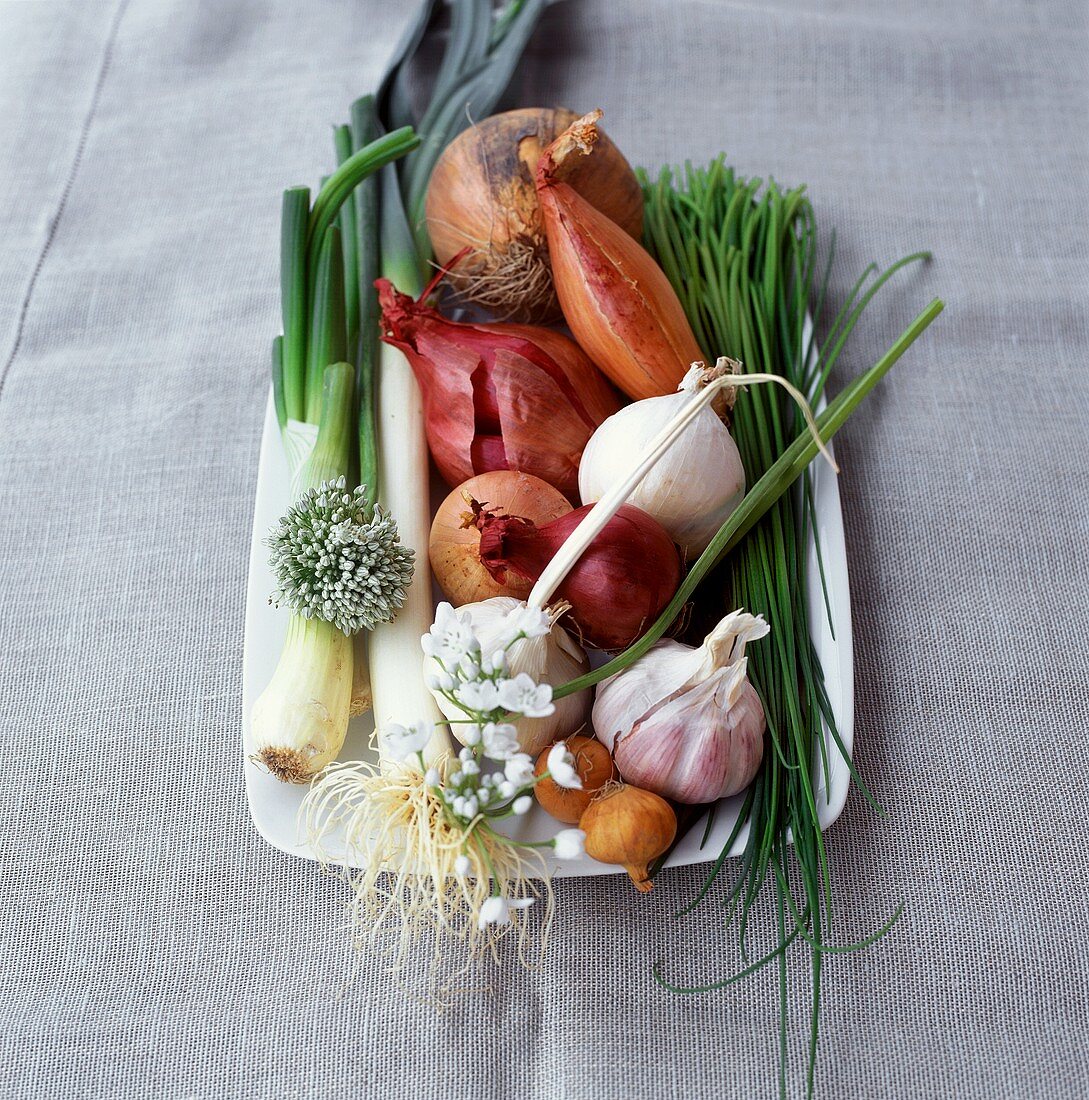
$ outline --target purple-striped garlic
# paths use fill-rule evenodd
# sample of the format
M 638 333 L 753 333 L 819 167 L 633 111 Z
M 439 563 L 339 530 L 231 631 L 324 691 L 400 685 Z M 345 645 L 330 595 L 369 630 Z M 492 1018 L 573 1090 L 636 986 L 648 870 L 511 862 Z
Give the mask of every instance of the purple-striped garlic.
M 597 738 L 609 749 L 624 780 L 681 803 L 703 804 L 737 793 L 753 780 L 762 759 L 765 717 L 760 699 L 747 677 L 746 644 L 768 634 L 769 628 L 763 618 L 738 610 L 724 617 L 698 648 L 667 640 L 659 641 L 638 661 L 600 685 L 593 709 L 593 725 Z

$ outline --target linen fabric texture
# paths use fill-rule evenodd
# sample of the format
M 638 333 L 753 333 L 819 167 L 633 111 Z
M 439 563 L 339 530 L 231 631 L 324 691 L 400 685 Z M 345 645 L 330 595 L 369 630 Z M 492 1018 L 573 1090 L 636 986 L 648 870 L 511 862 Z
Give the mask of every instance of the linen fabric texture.
M 774 969 L 710 995 L 676 996 L 655 982 L 711 983 L 740 965 L 716 897 L 684 920 L 672 915 L 700 884 L 705 866 L 669 871 L 645 898 L 620 876 L 557 882 L 557 920 L 544 967 L 528 973 L 507 956 L 440 1015 L 403 992 L 376 960 L 351 953 L 341 883 L 266 846 L 250 824 L 243 788 L 240 699 L 246 563 L 270 342 L 278 327 L 278 224 L 281 189 L 330 170 L 332 125 L 377 81 L 411 6 L 370 1 L 113 0 L 0 4 L 0 567 L 3 579 L 0 720 L 5 751 L 0 804 L 0 1097 L 438 1097 L 444 1100 L 774 1096 L 779 1005 Z M 837 943 L 868 936 L 904 901 L 904 917 L 874 949 L 824 957 L 818 1095 L 826 1097 L 1081 1097 L 1089 1094 L 1089 854 L 1085 843 L 1089 542 L 1087 478 L 1087 8 L 1072 0 L 1036 4 L 927 0 L 914 4 L 583 0 L 550 6 L 516 75 L 509 102 L 606 108 L 605 127 L 635 165 L 706 161 L 723 149 L 741 173 L 808 183 L 821 228 L 838 230 L 833 310 L 866 264 L 932 247 L 935 260 L 905 272 L 874 302 L 832 384 L 868 367 L 932 295 L 949 307 L 838 437 L 854 611 L 857 764 L 890 816 L 882 821 L 856 793 L 829 834 Z M 790 1095 L 802 1094 L 808 1006 L 808 954 L 791 952 Z M 760 908 L 753 945 L 772 942 L 772 907 Z

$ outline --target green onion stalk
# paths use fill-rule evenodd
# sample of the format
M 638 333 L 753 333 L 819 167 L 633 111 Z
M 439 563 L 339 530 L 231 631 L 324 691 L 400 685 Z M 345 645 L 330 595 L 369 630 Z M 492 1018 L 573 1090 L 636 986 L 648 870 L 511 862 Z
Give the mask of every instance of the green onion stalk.
M 752 487 L 690 571 L 671 604 L 639 642 L 599 669 L 561 687 L 556 696 L 580 690 L 632 665 L 668 630 L 695 594 L 706 609 L 725 602 L 764 616 L 771 627 L 769 643 L 749 650 L 749 675 L 764 704 L 768 729 L 762 766 L 744 800 L 737 822 L 686 913 L 704 899 L 721 873 L 730 850 L 748 825 L 737 874 L 725 893 L 727 924 L 736 925 L 742 970 L 717 982 L 696 987 L 670 983 L 656 967 L 657 980 L 676 993 L 694 993 L 720 988 L 775 961 L 780 971 L 780 1093 L 787 1090 L 787 949 L 798 940 L 809 948 L 812 974 L 807 1089 L 812 1094 L 819 1022 L 821 959 L 831 946 L 832 895 L 826 846 L 820 824 L 819 777 L 831 774 L 824 729 L 867 799 L 874 801 L 842 745 L 811 636 L 808 608 L 807 552 L 815 533 L 810 463 L 818 452 L 795 407 L 767 386 L 743 390 L 734 408 L 732 429 Z M 803 192 L 738 178 L 719 157 L 708 169 L 665 170 L 653 184 L 644 176 L 645 242 L 676 289 L 702 349 L 743 361 L 745 373 L 774 373 L 788 380 L 815 405 L 847 339 L 872 297 L 901 267 L 926 255 L 908 256 L 868 283 L 873 267 L 855 285 L 818 348 L 809 307 L 819 324 L 831 264 L 817 281 L 814 213 Z M 935 299 L 915 319 L 875 365 L 843 388 L 816 418 L 820 437 L 827 441 L 940 312 L 943 304 Z M 772 881 L 779 945 L 755 963 L 750 962 L 747 939 L 751 911 L 768 880 Z M 681 836 L 705 815 L 700 807 L 681 818 Z M 851 949 L 868 945 L 887 930 L 891 922 Z M 706 814 L 704 838 L 709 837 L 715 807 Z
M 375 634 L 357 636 L 356 668 L 365 667 L 376 727 L 439 717 L 419 666 L 419 638 L 431 625 L 432 609 L 426 550 L 429 525 L 427 456 L 420 393 L 403 353 L 380 342 L 380 314 L 374 282 L 379 273 L 413 298 L 423 291 L 433 256 L 423 209 L 432 169 L 444 147 L 475 117 L 489 115 L 505 90 L 544 5 L 543 0 L 515 0 L 496 15 L 491 0 L 455 0 L 450 6 L 450 30 L 426 107 L 417 115 L 408 89 L 414 64 L 438 7 L 434 0 L 425 0 L 396 50 L 390 67 L 373 96 L 364 96 L 352 105 L 349 123 L 336 129 L 334 137 L 338 159 L 345 160 L 382 134 L 410 124 L 420 136 L 419 146 L 355 189 L 353 203 L 341 211 L 341 227 L 348 246 L 345 258 L 346 329 L 357 367 L 358 459 L 360 478 L 397 519 L 405 543 L 417 550 L 416 571 L 396 620 L 378 627 Z M 425 757 L 435 763 L 448 748 L 439 726 Z
M 377 507 L 372 490 L 348 490 L 354 463 L 356 369 L 349 357 L 349 302 L 345 285 L 344 228 L 355 225 L 342 215 L 346 202 L 360 183 L 419 144 L 416 135 L 406 126 L 347 154 L 311 203 L 309 188 L 293 187 L 283 194 L 281 245 L 282 335 L 274 339 L 272 359 L 274 405 L 289 468 L 292 507 L 267 539 L 278 587 L 273 599 L 292 609 L 284 646 L 271 681 L 254 706 L 248 733 L 251 757 L 282 782 L 306 782 L 336 757 L 345 736 L 353 694 L 354 664 L 352 634 L 395 615 L 411 575 L 412 557 L 398 542 L 394 523 Z
M 436 0 L 424 0 L 376 94 L 356 101 L 349 121 L 333 129 L 337 167 L 313 199 L 305 186 L 284 193 L 281 246 L 282 335 L 274 340 L 272 361 L 275 408 L 289 468 L 292 508 L 267 540 L 278 587 L 273 599 L 293 610 L 284 649 L 270 685 L 255 705 L 249 735 L 251 756 L 282 781 L 307 782 L 338 755 L 350 717 L 374 703 L 365 637 L 376 628 L 414 636 L 415 645 L 430 621 L 430 600 L 418 512 L 426 506 L 426 451 L 412 424 L 414 384 L 400 362 L 381 368 L 389 356 L 379 343 L 380 320 L 374 280 L 381 272 L 409 293 L 418 294 L 432 254 L 422 213 L 427 183 L 441 150 L 469 121 L 468 111 L 490 113 L 506 86 L 543 6 L 543 0 L 516 0 L 496 16 L 489 0 L 453 0 L 450 35 L 428 108 L 417 118 L 410 105 L 409 72 L 437 9 Z M 406 691 L 407 677 L 383 671 L 401 706 L 434 707 L 429 691 Z M 380 648 L 395 666 L 404 665 L 404 647 L 387 635 Z M 382 394 L 388 411 L 387 456 L 380 451 L 379 416 Z M 379 505 L 379 497 L 403 520 L 404 540 L 419 551 L 419 559 L 400 542 L 392 516 Z M 382 457 L 391 474 L 382 485 Z

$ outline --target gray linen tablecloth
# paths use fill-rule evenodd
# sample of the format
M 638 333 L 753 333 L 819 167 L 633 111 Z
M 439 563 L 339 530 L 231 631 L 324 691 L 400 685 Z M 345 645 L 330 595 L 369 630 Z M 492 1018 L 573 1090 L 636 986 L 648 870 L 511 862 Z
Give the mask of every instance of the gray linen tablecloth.
M 0 1093 L 5 1097 L 763 1097 L 775 1092 L 777 998 L 773 971 L 714 995 L 678 999 L 653 982 L 655 961 L 678 981 L 711 981 L 737 965 L 716 904 L 679 923 L 669 913 L 700 879 L 699 868 L 668 872 L 647 899 L 617 877 L 560 883 L 558 923 L 545 969 L 528 975 L 508 961 L 440 1016 L 401 992 L 366 958 L 352 986 L 341 887 L 309 865 L 269 849 L 250 825 L 242 784 L 240 701 L 244 585 L 269 341 L 278 327 L 278 200 L 283 185 L 314 180 L 330 163 L 330 125 L 376 80 L 410 7 L 407 3 L 122 0 L 108 3 L 0 2 L 0 483 L 2 802 L 0 806 Z M 847 427 L 839 443 L 855 617 L 858 764 L 890 814 L 883 822 L 854 794 L 830 835 L 841 941 L 869 934 L 905 899 L 904 919 L 874 950 L 826 958 L 818 1089 L 824 1097 L 1081 1097 L 1089 1094 L 1087 778 L 1089 583 L 1087 480 L 1087 47 L 1084 2 L 754 3 L 584 0 L 551 7 L 517 76 L 513 100 L 606 107 L 608 130 L 636 164 L 707 158 L 724 148 L 741 171 L 808 183 L 822 225 L 839 229 L 838 300 L 865 263 L 932 246 L 935 262 L 906 274 L 873 310 L 838 377 L 863 369 L 932 294 L 948 298 L 948 311 Z M 794 957 L 793 1089 L 804 1052 L 806 961 Z

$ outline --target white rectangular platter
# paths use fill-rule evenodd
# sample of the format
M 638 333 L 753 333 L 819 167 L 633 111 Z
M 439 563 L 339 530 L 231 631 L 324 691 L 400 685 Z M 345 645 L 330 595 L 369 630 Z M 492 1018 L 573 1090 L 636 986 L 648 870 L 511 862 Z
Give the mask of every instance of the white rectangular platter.
M 809 608 L 815 647 L 825 673 L 829 698 L 843 744 L 850 753 L 853 743 L 853 677 L 851 620 L 844 532 L 837 480 L 827 464 L 819 460 L 813 467 L 813 487 L 817 527 L 831 617 L 826 613 L 814 544 L 808 550 Z M 271 398 L 266 410 L 258 471 L 247 597 L 243 682 L 243 720 L 248 728 L 254 702 L 272 677 L 281 649 L 289 613 L 271 606 L 268 599 L 274 585 L 262 540 L 289 506 L 288 472 Z M 280 783 L 248 760 L 244 762 L 246 787 L 251 814 L 258 832 L 270 845 L 288 854 L 311 859 L 318 858 L 298 828 L 298 812 L 307 788 Z M 740 795 L 718 806 L 711 832 L 702 846 L 704 828 L 701 822 L 682 839 L 667 860 L 670 867 L 716 859 L 734 827 L 744 796 Z M 817 765 L 819 810 L 822 827 L 827 828 L 841 813 L 849 790 L 849 768 L 826 730 L 826 744 L 831 776 L 826 784 L 823 767 Z M 562 827 L 537 806 L 526 817 L 508 819 L 507 833 L 520 839 L 543 840 Z M 340 760 L 377 759 L 367 746 L 374 727 L 368 714 L 351 721 Z M 624 873 L 621 868 L 583 858 L 553 865 L 557 877 Z M 747 837 L 747 826 L 736 839 L 730 855 L 740 855 Z M 335 840 L 326 849 L 336 856 Z

